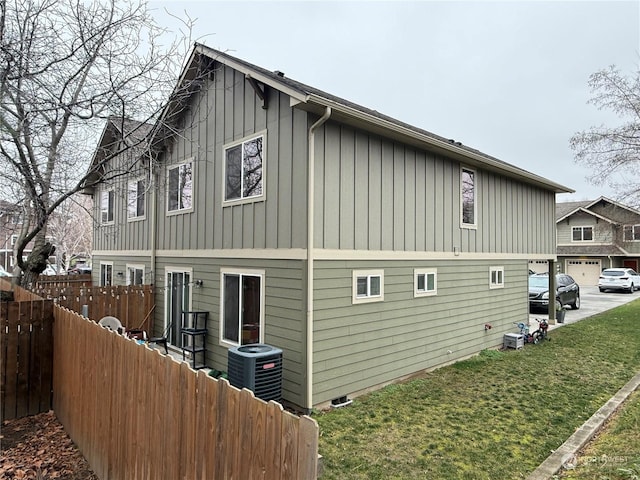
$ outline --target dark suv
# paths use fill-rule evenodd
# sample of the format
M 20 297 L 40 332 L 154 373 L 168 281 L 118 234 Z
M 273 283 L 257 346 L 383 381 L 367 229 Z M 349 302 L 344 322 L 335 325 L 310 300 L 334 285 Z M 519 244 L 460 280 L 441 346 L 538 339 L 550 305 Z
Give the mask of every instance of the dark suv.
M 578 285 L 572 277 L 561 273 L 556 275 L 556 302 L 563 306 L 568 305 L 573 309 L 580 309 L 580 290 Z M 548 309 L 549 301 L 549 281 L 548 274 L 535 274 L 529 276 L 529 298 L 530 310 L 539 309 Z

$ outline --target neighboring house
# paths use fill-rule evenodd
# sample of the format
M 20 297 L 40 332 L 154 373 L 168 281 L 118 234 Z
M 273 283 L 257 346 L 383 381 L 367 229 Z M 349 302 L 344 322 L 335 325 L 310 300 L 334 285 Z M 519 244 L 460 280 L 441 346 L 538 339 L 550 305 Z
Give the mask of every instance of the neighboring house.
M 18 205 L 0 199 L 0 264 L 7 272 L 13 272 L 16 264 L 14 253 L 15 248 L 22 229 L 25 215 L 23 208 Z M 48 242 L 59 248 L 58 239 L 53 235 L 47 235 L 44 239 Z M 26 258 L 32 251 L 34 242 L 32 240 L 23 251 L 23 257 Z M 56 222 L 60 222 L 60 217 L 57 212 L 54 212 L 49 219 L 49 225 Z M 59 252 L 55 252 L 58 256 L 54 255 L 48 258 L 51 266 L 58 264 Z M 55 230 L 49 227 L 47 231 L 52 234 Z
M 96 217 L 101 219 L 94 236 L 93 278 L 103 283 L 126 283 L 134 279 L 156 285 L 155 336 L 169 326 L 169 344 L 180 347 L 179 320 L 182 309 L 209 311 L 206 364 L 226 371 L 228 348 L 255 341 L 280 347 L 284 353 L 283 400 L 307 409 L 347 395 L 355 395 L 427 369 L 455 361 L 502 343 L 504 333 L 514 331 L 513 322 L 528 319 L 528 261 L 555 260 L 555 194 L 571 190 L 456 142 L 438 136 L 204 46 L 197 44 L 185 68 L 182 82 L 198 77 L 198 87 L 168 106 L 149 140 L 152 162 L 145 158 L 136 174 L 100 183 L 93 190 Z M 97 151 L 105 151 L 119 142 L 108 125 Z M 110 168 L 123 168 L 117 158 L 102 172 L 105 179 Z
M 15 265 L 13 251 L 20 233 L 22 225 L 23 214 L 21 209 L 14 204 L 0 199 L 0 265 L 8 272 L 12 271 Z M 31 251 L 30 248 L 24 252 L 27 254 Z
M 8 272 L 12 273 L 16 265 L 14 251 L 23 226 L 24 216 L 24 211 L 20 206 L 0 199 L 0 265 Z M 22 255 L 26 258 L 31 253 L 33 246 L 33 242 L 30 242 L 24 250 Z M 55 244 L 55 240 L 51 237 L 47 237 L 47 241 Z M 55 256 L 50 258 L 55 264 Z
M 593 200 L 575 202 L 557 203 L 556 208 L 558 265 L 561 270 L 574 277 L 579 285 L 597 285 L 600 272 L 603 268 L 618 267 L 627 267 L 638 271 L 640 255 L 640 211 L 626 206 L 604 197 Z

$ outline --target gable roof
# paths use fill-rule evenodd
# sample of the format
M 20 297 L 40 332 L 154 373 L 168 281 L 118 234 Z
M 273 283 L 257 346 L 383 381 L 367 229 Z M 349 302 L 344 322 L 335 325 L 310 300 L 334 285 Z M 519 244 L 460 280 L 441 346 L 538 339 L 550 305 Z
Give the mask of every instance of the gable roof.
M 583 208 L 592 203 L 591 199 L 586 201 L 566 202 L 556 203 L 556 221 L 559 221 L 572 214 L 579 209 Z
M 587 214 L 592 215 L 611 223 L 620 223 L 612 218 L 606 217 L 591 210 L 590 209 L 601 203 L 607 203 L 617 208 L 625 210 L 633 214 L 640 216 L 640 211 L 634 209 L 603 196 L 601 196 L 595 200 L 589 200 L 573 202 L 564 202 L 556 204 L 556 223 L 557 223 L 579 212 L 587 213 Z
M 280 72 L 273 72 L 199 43 L 195 43 L 173 95 L 154 127 L 153 143 L 163 143 L 163 123 L 180 114 L 180 106 L 186 97 L 198 88 L 188 88 L 188 82 L 202 72 L 202 66 L 207 64 L 207 60 L 226 65 L 244 74 L 248 81 L 261 83 L 289 95 L 291 106 L 320 115 L 324 113 L 327 108 L 331 109 L 331 119 L 349 125 L 421 148 L 441 154 L 459 161 L 469 167 L 478 167 L 499 173 L 556 193 L 573 193 L 574 190 L 483 153 L 454 140 L 445 138 L 315 88 L 289 78 Z
M 127 143 L 140 151 L 147 144 L 145 140 L 152 130 L 153 125 L 131 119 L 113 117 L 108 118 L 103 130 L 89 167 L 87 177 L 84 183 L 86 189 L 99 181 L 103 170 L 99 167 L 101 163 L 111 152 L 112 148 L 122 141 Z
M 560 222 L 568 217 L 580 212 L 607 222 L 611 224 L 617 224 L 617 222 L 609 218 L 587 209 L 583 207 L 578 207 L 567 214 L 563 217 L 557 218 L 556 223 Z
M 599 198 L 591 202 L 588 207 L 589 208 L 599 203 L 608 203 L 616 207 L 637 215 L 640 215 L 640 211 L 628 206 L 608 198 L 601 195 Z

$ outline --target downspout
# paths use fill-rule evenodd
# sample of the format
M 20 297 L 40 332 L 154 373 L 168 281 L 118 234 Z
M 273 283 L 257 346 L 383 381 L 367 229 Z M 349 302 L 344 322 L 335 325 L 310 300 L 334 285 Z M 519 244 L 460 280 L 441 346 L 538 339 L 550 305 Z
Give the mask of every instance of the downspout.
M 307 409 L 311 410 L 313 406 L 313 401 L 312 397 L 313 389 L 313 331 L 314 273 L 314 257 L 313 253 L 314 243 L 314 184 L 315 180 L 314 176 L 315 164 L 315 130 L 325 123 L 331 115 L 332 109 L 327 106 L 324 113 L 321 118 L 314 123 L 309 129 L 308 146 L 308 183 L 307 214 L 307 298 L 306 325 L 306 346 L 307 374 L 306 405 Z
M 149 191 L 152 192 L 150 210 L 150 246 L 149 244 L 150 252 L 150 264 L 152 285 L 157 285 L 156 270 L 156 241 L 157 219 L 156 211 L 157 205 L 156 175 L 153 169 L 152 160 L 150 160 L 150 186 Z

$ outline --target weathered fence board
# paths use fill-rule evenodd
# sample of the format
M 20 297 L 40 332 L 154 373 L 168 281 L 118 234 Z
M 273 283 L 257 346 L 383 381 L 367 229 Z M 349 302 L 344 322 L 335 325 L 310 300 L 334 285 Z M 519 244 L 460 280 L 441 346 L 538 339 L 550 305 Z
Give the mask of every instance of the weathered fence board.
M 71 285 L 82 286 L 92 286 L 92 278 L 91 274 L 70 274 L 68 275 L 40 275 L 33 290 L 37 291 L 43 288 L 49 288 L 62 287 Z
M 195 372 L 185 363 L 178 363 L 170 357 L 102 328 L 72 312 L 55 305 L 54 409 L 66 430 L 82 451 L 97 475 L 104 480 L 198 478 L 285 479 L 316 478 L 318 425 L 308 417 L 300 418 L 285 411 L 275 402 L 266 403 L 254 397 L 251 391 L 232 388 L 226 380 L 216 380 L 201 371 Z
M 86 306 L 88 318 L 97 321 L 106 316 L 113 316 L 119 319 L 127 329 L 139 329 L 144 330 L 150 334 L 153 330 L 154 293 L 152 285 L 124 286 L 99 286 L 50 283 L 52 284 L 38 284 L 35 291 L 40 297 L 54 300 L 56 304 L 82 314 L 84 306 Z
M 15 302 L 0 302 L 0 325 L 1 335 L 0 348 L 1 418 L 5 420 L 36 414 L 50 409 L 52 400 L 53 326 L 53 302 L 40 299 L 37 301 Z

